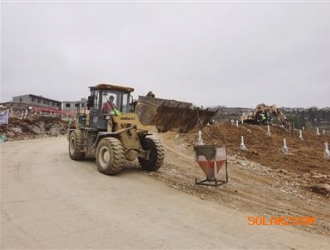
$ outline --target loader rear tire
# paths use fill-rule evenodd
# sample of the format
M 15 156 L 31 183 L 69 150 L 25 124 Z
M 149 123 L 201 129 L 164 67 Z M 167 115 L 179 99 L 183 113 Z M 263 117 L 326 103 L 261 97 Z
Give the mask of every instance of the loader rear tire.
M 121 143 L 118 139 L 110 137 L 107 137 L 102 139 L 99 143 L 97 147 L 96 154 L 96 161 L 99 172 L 100 172 L 107 175 L 115 175 L 119 173 L 122 169 L 122 167 L 125 163 L 125 158 L 124 151 L 123 147 Z
M 71 159 L 74 160 L 79 161 L 84 159 L 85 155 L 83 141 L 83 134 L 81 130 L 80 130 L 77 129 L 72 132 L 71 133 L 69 137 L 69 154 Z
M 163 164 L 165 155 L 163 146 L 160 140 L 159 140 L 155 138 L 147 137 L 141 142 L 142 144 L 142 148 L 145 150 L 150 150 L 150 158 L 147 160 L 143 158 L 138 158 L 140 164 L 142 168 L 148 171 L 155 171 L 159 169 Z

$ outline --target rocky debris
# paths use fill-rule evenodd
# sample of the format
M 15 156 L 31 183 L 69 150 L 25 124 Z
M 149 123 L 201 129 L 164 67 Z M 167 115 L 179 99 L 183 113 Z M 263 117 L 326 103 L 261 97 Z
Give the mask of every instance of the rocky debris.
M 50 136 L 56 136 L 63 135 L 67 132 L 68 122 L 61 119 L 58 117 L 38 116 L 34 116 L 30 116 L 25 119 L 16 118 L 14 117 L 9 118 L 9 125 L 0 125 L 0 134 L 5 136 L 9 140 L 17 140 L 37 138 L 41 137 Z
M 12 127 L 12 129 L 11 129 L 14 134 L 22 134 L 23 132 L 21 127 Z
M 328 197 L 330 197 L 330 185 L 326 184 L 315 184 L 317 185 L 310 186 L 309 189 L 314 192 L 317 193 L 323 194 L 324 195 Z

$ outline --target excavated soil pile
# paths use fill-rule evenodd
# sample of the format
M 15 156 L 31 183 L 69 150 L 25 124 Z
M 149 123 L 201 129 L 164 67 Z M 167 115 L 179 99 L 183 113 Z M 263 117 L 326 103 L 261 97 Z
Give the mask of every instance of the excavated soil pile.
M 317 135 L 315 131 L 303 131 L 303 140 L 299 140 L 299 132 L 295 131 L 293 135 L 286 133 L 282 128 L 275 126 L 270 127 L 271 136 L 266 136 L 267 126 L 245 125 L 237 127 L 229 124 L 219 124 L 206 127 L 202 130 L 203 134 L 204 143 L 208 144 L 227 145 L 229 155 L 234 155 L 236 154 L 249 160 L 255 162 L 273 169 L 285 170 L 298 175 L 307 180 L 311 188 L 317 190 L 314 186 L 321 184 L 325 187 L 330 184 L 330 159 L 324 158 L 325 142 L 330 142 L 330 136 L 325 134 Z M 181 135 L 184 141 L 189 145 L 194 145 L 198 131 L 193 131 L 189 133 Z M 241 136 L 244 136 L 244 142 L 248 151 L 241 151 L 239 146 L 241 142 Z M 287 146 L 289 150 L 289 154 L 284 154 L 282 150 L 283 144 L 283 139 L 286 139 Z M 320 192 L 330 196 L 330 188 L 327 192 L 324 191 Z
M 303 131 L 303 141 L 299 139 L 299 132 L 295 131 L 294 135 L 288 134 L 278 126 L 271 126 L 271 137 L 266 136 L 267 127 L 247 124 L 236 126 L 227 123 L 206 126 L 201 130 L 203 139 L 205 144 L 227 145 L 229 183 L 218 187 L 195 185 L 195 178 L 201 179 L 206 177 L 194 160 L 194 146 L 198 136 L 198 129 L 185 134 L 170 132 L 153 135 L 162 139 L 166 152 L 165 165 L 156 172 L 146 173 L 147 175 L 162 181 L 172 188 L 197 196 L 204 200 L 212 200 L 237 210 L 247 211 L 253 216 L 315 216 L 317 225 L 301 226 L 302 230 L 315 232 L 330 235 L 330 159 L 324 158 L 324 142 L 330 142 L 330 135 L 316 135 L 316 131 Z M 289 150 L 288 155 L 282 152 L 284 138 L 286 139 Z M 248 150 L 240 151 L 241 136 L 244 136 L 245 144 Z M 224 167 L 219 173 L 220 179 L 224 179 Z
M 68 125 L 68 121 L 64 121 L 57 117 L 38 116 L 34 116 L 26 119 L 13 118 L 9 118 L 9 125 L 0 125 L 0 134 L 6 136 L 7 140 L 17 140 L 37 138 L 49 136 L 56 136 L 63 135 L 66 133 Z

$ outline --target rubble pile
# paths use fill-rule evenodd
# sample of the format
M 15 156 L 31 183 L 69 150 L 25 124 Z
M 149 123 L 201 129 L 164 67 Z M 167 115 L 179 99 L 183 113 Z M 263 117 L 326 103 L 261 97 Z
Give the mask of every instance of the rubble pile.
M 10 117 L 8 125 L 0 125 L 0 135 L 8 141 L 13 140 L 18 140 L 38 138 L 43 137 L 64 135 L 66 132 L 68 126 L 68 122 L 63 120 L 59 117 L 43 116 L 38 116 L 32 115 L 34 116 L 29 116 L 25 119 L 21 119 L 16 117 Z

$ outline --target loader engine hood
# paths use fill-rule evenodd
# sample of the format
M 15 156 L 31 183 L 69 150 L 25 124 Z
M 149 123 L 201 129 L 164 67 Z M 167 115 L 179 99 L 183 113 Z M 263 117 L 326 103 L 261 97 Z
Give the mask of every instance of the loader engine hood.
M 192 103 L 176 101 L 177 100 L 172 100 L 156 98 L 151 97 L 139 96 L 135 111 L 143 125 L 156 126 L 159 132 L 165 132 L 171 130 L 177 130 L 181 132 L 185 133 L 192 129 L 196 127 L 201 127 L 206 125 L 213 117 L 217 112 L 217 110 L 202 109 L 194 107 Z

